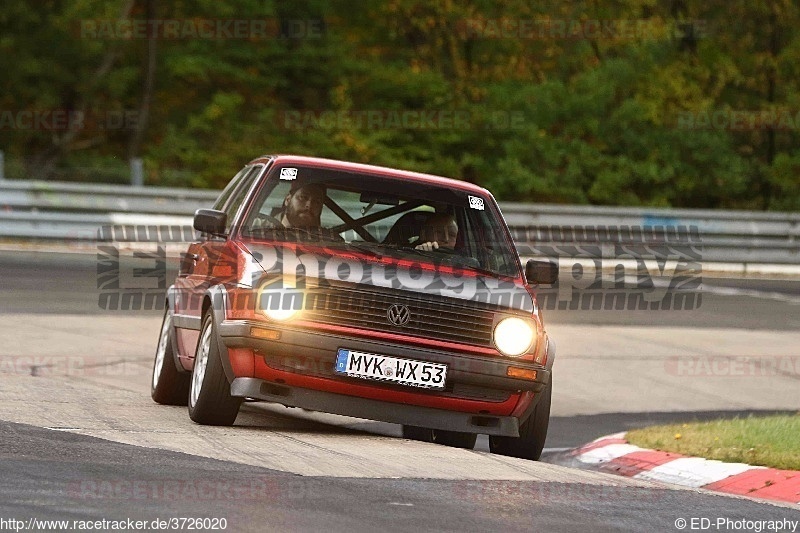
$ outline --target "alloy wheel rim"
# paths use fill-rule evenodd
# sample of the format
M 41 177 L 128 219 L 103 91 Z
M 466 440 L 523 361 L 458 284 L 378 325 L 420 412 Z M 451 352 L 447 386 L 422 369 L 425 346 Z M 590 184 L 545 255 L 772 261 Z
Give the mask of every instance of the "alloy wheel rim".
M 169 341 L 169 329 L 171 325 L 171 316 L 167 313 L 164 319 L 155 358 L 152 380 L 152 387 L 154 390 L 157 386 L 160 378 L 160 374 L 164 363 L 167 345 Z
M 210 325 L 203 330 L 195 359 L 192 376 L 191 391 L 190 398 L 192 406 L 196 405 L 198 399 L 205 374 L 208 360 L 208 355 L 210 347 L 211 330 Z

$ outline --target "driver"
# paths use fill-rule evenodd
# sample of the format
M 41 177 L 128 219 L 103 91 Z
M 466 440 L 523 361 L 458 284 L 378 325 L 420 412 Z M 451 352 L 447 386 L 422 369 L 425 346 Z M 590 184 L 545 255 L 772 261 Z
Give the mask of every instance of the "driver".
M 320 218 L 326 194 L 326 190 L 324 186 L 319 184 L 307 184 L 302 186 L 299 184 L 293 183 L 292 187 L 284 199 L 283 204 L 283 214 L 280 221 L 284 227 L 295 228 L 317 228 L 321 226 Z
M 458 226 L 453 215 L 442 213 L 437 213 L 429 218 L 423 226 L 420 232 L 420 244 L 414 247 L 416 249 L 428 251 L 442 248 L 448 251 L 452 251 L 455 247 L 458 233 Z

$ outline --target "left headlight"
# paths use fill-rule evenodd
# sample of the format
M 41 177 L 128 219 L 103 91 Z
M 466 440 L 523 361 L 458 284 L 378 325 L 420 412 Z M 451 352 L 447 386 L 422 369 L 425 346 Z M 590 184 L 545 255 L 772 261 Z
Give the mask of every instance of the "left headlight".
M 260 312 L 270 319 L 276 321 L 282 322 L 293 318 L 299 314 L 303 307 L 304 294 L 301 290 L 295 289 L 284 288 L 282 289 L 268 289 L 261 291 L 258 304 Z
M 517 317 L 508 317 L 499 321 L 494 329 L 493 336 L 495 345 L 502 354 L 515 357 L 521 356 L 532 348 L 536 338 L 536 331 L 534 327 L 530 322 Z

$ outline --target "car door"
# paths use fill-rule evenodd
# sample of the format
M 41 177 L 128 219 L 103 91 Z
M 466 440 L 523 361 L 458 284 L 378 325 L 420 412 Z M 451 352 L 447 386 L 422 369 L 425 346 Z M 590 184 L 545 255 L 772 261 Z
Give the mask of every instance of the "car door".
M 203 234 L 199 240 L 191 244 L 182 258 L 175 288 L 174 308 L 179 360 L 185 369 L 190 370 L 200 331 L 202 316 L 202 302 L 206 291 L 209 287 L 224 281 L 220 276 L 221 269 L 215 268 L 223 263 L 227 257 L 227 237 L 239 211 L 258 177 L 263 169 L 263 165 L 254 165 L 246 167 L 236 175 L 222 193 L 213 208 L 227 213 L 226 236 L 216 236 Z

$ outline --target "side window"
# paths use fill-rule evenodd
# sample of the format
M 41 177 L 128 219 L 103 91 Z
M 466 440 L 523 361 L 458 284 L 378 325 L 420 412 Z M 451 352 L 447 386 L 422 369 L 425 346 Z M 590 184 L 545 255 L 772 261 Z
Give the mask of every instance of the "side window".
M 213 209 L 217 210 L 221 210 L 233 192 L 241 182 L 243 178 L 247 173 L 249 167 L 245 166 L 235 175 L 224 189 L 213 205 Z
M 492 268 L 498 272 L 509 275 L 515 275 L 517 269 L 513 260 L 514 256 L 508 252 L 506 242 L 504 229 L 500 226 L 497 218 L 491 216 L 485 211 L 480 211 L 481 224 L 484 232 L 484 244 L 487 250 L 489 262 Z
M 253 183 L 263 168 L 263 165 L 255 165 L 243 177 L 240 184 L 231 195 L 230 199 L 223 209 L 227 213 L 226 233 L 230 231 L 230 228 L 235 218 L 237 213 Z
M 479 258 L 482 267 L 507 275 L 516 275 L 516 268 L 513 259 L 506 250 L 503 230 L 496 225 L 496 220 L 485 211 L 477 211 L 469 209 L 462 215 L 468 231 L 464 245 L 471 255 Z
M 274 184 L 266 197 L 262 199 L 255 217 L 257 220 L 251 223 L 253 229 L 257 229 L 263 226 L 265 221 L 262 217 L 266 216 L 274 218 L 279 218 L 282 208 L 285 196 L 289 193 L 290 187 L 290 182 L 281 181 Z

